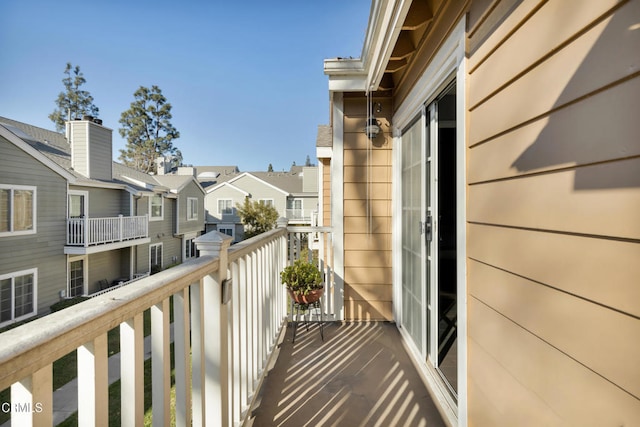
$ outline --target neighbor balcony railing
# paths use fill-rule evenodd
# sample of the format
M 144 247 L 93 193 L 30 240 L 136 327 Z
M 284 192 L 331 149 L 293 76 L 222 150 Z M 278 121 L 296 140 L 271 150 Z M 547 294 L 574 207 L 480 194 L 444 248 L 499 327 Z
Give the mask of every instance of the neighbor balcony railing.
M 216 230 L 196 239 L 200 257 L 118 289 L 10 330 L 0 335 L 0 390 L 11 387 L 11 425 L 52 425 L 52 362 L 77 349 L 78 377 L 78 425 L 108 425 L 108 372 L 107 333 L 118 325 L 120 333 L 121 425 L 142 425 L 144 414 L 144 383 L 150 379 L 144 377 L 143 314 L 149 308 L 151 313 L 151 384 L 153 425 L 168 425 L 173 410 L 177 426 L 228 426 L 240 424 L 249 414 L 248 410 L 260 385 L 270 358 L 286 323 L 287 314 L 285 289 L 280 282 L 279 274 L 292 257 L 304 253 L 302 244 L 316 245 L 318 254 L 331 246 L 329 229 L 316 230 L 306 240 L 302 235 L 311 231 L 294 228 L 289 233 L 282 222 L 278 228 L 229 247 L 231 239 Z M 175 405 L 171 405 L 171 351 L 174 357 Z M 328 276 L 327 295 L 333 295 L 329 262 L 322 265 Z M 170 318 L 173 314 L 173 349 L 170 345 Z M 325 303 L 325 311 L 331 311 L 333 304 Z
M 312 215 L 314 211 L 313 209 L 286 209 L 286 218 L 290 220 L 290 221 L 311 223 Z
M 119 242 L 135 239 L 148 237 L 148 216 L 120 216 L 116 217 L 94 218 L 67 218 L 67 246 L 82 246 L 86 247 L 95 245 Z

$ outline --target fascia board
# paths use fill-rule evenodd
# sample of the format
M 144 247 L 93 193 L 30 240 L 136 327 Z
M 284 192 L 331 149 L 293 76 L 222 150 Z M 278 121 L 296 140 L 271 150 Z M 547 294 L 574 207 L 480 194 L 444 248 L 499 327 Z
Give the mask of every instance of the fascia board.
M 70 173 L 65 169 L 44 155 L 0 124 L 0 136 L 1 136 L 28 154 L 48 168 L 61 176 L 71 183 L 75 183 L 76 177 Z
M 267 186 L 280 192 L 287 196 L 289 195 L 289 193 L 278 187 L 272 184 L 265 181 L 254 175 L 249 172 L 245 172 L 227 182 L 229 183 L 233 182 L 245 176 L 251 177 L 255 180 L 260 182 Z
M 212 193 L 218 189 L 224 187 L 224 186 L 228 186 L 246 196 L 247 198 L 250 194 L 249 193 L 234 185 L 228 182 L 224 182 L 224 183 L 219 184 L 207 191 L 207 195 Z

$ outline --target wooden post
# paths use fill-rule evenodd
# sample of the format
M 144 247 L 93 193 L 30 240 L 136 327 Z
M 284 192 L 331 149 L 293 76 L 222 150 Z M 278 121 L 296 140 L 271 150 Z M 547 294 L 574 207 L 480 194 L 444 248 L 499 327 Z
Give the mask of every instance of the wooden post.
M 205 337 L 203 344 L 204 364 L 204 420 L 206 426 L 230 426 L 229 354 L 228 311 L 227 305 L 222 303 L 223 282 L 227 279 L 228 259 L 228 249 L 233 238 L 216 230 L 194 239 L 201 256 L 213 256 L 219 258 L 219 266 L 217 271 L 210 275 L 204 277 L 201 282 L 203 299 L 203 337 Z

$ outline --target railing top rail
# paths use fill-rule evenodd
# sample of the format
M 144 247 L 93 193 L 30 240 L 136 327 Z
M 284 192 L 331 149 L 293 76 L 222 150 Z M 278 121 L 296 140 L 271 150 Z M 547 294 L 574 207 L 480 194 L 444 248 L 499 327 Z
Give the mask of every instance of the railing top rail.
M 283 228 L 277 228 L 261 234 L 235 244 L 229 248 L 228 257 L 229 262 L 234 261 L 251 252 L 256 247 L 263 243 L 277 238 L 286 234 L 287 230 Z
M 13 383 L 40 369 L 113 328 L 190 285 L 197 282 L 203 277 L 218 270 L 220 261 L 217 257 L 205 256 L 188 261 L 175 267 L 137 281 L 135 286 L 123 287 L 30 322 L 0 334 L 0 390 L 7 388 Z
M 309 232 L 330 232 L 332 231 L 332 227 L 326 226 L 287 226 L 287 230 L 290 232 L 298 232 L 302 233 Z

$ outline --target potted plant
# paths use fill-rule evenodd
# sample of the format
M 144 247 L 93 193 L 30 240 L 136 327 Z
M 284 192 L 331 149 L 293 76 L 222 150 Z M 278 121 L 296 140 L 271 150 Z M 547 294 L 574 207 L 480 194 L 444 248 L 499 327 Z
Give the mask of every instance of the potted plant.
M 291 265 L 286 267 L 281 273 L 281 281 L 286 287 L 288 292 L 293 300 L 300 304 L 310 304 L 315 302 L 322 297 L 324 290 L 322 275 L 319 269 L 312 263 L 299 259 Z

